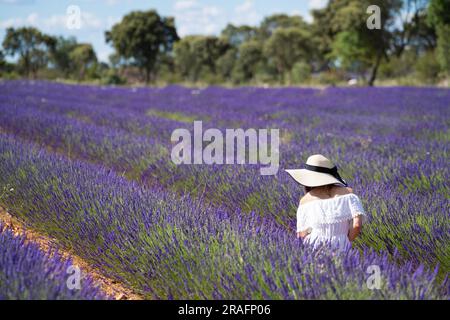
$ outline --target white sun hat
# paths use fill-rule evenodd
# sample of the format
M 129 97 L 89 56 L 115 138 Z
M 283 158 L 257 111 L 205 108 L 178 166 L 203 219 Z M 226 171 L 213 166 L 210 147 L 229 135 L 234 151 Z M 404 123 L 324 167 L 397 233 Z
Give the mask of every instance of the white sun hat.
M 327 158 L 320 154 L 316 154 L 311 156 L 307 159 L 306 164 L 304 169 L 290 169 L 284 170 L 289 173 L 294 180 L 304 186 L 311 187 L 315 187 L 327 185 L 332 184 L 337 184 L 347 186 L 347 184 L 345 180 L 341 178 L 337 170 L 337 167 Z

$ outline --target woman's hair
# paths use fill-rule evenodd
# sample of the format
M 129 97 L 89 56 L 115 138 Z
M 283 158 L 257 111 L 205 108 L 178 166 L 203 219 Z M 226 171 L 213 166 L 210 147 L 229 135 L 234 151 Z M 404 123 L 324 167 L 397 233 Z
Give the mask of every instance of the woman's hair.
M 313 189 L 320 188 L 330 188 L 335 184 L 329 184 L 327 185 L 315 187 L 311 187 L 305 186 L 304 187 L 305 194 L 313 190 Z

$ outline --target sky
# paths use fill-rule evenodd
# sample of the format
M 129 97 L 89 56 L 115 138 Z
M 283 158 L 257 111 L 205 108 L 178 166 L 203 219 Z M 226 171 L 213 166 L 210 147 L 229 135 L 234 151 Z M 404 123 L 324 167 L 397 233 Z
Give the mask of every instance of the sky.
M 240 25 L 258 25 L 264 17 L 276 13 L 297 14 L 303 16 L 307 21 L 311 21 L 310 10 L 326 6 L 327 0 L 201 0 L 59 0 L 0 0 L 0 38 L 2 42 L 7 27 L 33 26 L 50 35 L 75 36 L 79 42 L 87 42 L 92 43 L 99 59 L 104 62 L 108 62 L 108 57 L 113 51 L 110 45 L 105 43 L 104 32 L 109 29 L 130 11 L 156 9 L 161 16 L 174 16 L 179 36 L 198 34 L 218 35 L 223 28 L 229 23 Z M 79 16 L 79 25 L 74 19 Z

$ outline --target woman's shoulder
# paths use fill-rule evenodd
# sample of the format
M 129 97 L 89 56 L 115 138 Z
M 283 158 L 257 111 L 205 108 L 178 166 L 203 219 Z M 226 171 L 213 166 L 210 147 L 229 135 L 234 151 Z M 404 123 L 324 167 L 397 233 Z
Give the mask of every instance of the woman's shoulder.
M 317 198 L 312 196 L 309 192 L 307 193 L 302 197 L 301 197 L 300 201 L 300 205 L 303 205 L 309 202 L 317 200 Z
M 306 193 L 305 195 L 300 198 L 300 205 L 304 205 L 306 203 L 310 201 L 311 195 L 310 197 L 309 193 Z
M 333 186 L 331 190 L 331 197 L 341 196 L 351 194 L 353 194 L 353 189 L 349 187 L 337 186 Z
M 319 199 L 316 197 L 312 196 L 309 192 L 304 195 L 300 200 L 300 205 L 304 205 L 310 202 L 316 201 L 319 200 L 324 200 L 333 199 L 342 196 L 349 195 L 353 195 L 353 189 L 349 187 L 336 186 L 332 186 L 332 188 L 330 192 L 331 197 L 327 199 Z

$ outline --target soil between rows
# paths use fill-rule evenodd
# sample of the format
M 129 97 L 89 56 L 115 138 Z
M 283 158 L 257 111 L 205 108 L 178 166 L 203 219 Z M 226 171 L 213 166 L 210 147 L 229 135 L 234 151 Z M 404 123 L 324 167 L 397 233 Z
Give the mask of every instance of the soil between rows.
M 84 260 L 75 254 L 66 250 L 59 245 L 57 240 L 48 236 L 26 227 L 25 224 L 6 211 L 4 208 L 0 207 L 0 223 L 13 232 L 15 236 L 24 236 L 26 242 L 37 244 L 42 251 L 50 253 L 57 249 L 63 259 L 71 259 L 75 265 L 79 267 L 82 275 L 91 277 L 94 281 L 106 295 L 115 299 L 116 300 L 145 300 L 141 296 L 117 281 L 103 275 L 100 270 L 91 266 Z

